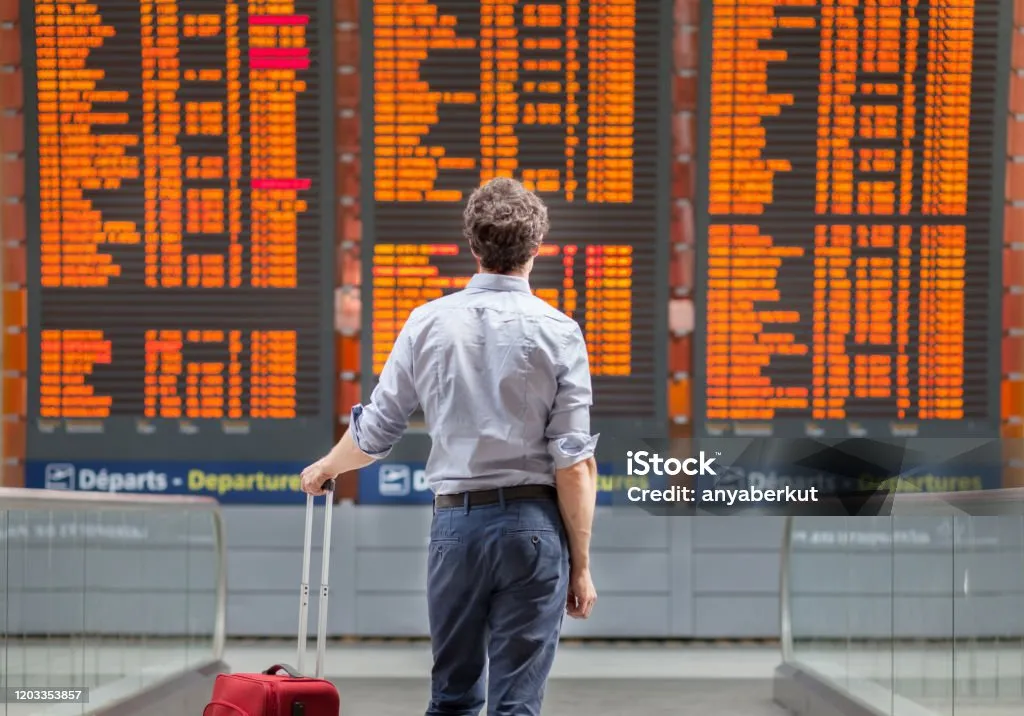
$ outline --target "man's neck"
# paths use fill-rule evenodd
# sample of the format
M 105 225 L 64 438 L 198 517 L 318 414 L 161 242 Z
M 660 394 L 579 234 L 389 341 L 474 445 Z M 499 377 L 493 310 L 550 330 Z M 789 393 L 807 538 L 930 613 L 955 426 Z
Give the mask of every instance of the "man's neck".
M 481 269 L 479 273 L 487 275 L 502 276 L 517 278 L 524 280 L 529 281 L 529 277 L 527 273 L 523 272 L 497 273 L 499 272 L 489 271 Z

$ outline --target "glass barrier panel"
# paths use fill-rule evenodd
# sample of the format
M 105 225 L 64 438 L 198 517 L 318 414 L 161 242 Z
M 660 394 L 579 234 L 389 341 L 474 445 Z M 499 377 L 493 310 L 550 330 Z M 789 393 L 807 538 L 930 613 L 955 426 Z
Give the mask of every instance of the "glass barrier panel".
M 833 598 L 843 600 L 842 585 L 832 594 L 822 594 L 821 590 L 829 590 L 829 581 L 819 579 L 821 563 L 827 560 L 828 539 L 822 536 L 828 534 L 829 524 L 835 525 L 836 521 L 820 518 L 796 518 L 790 526 L 788 572 L 782 576 L 789 584 L 793 661 L 817 671 L 830 672 L 841 682 L 845 682 L 845 655 L 841 652 L 844 635 L 815 622 L 812 607 L 822 600 Z
M 221 556 L 217 516 L 210 510 L 186 509 L 179 504 L 151 502 L 152 509 L 82 506 L 48 509 L 41 498 L 33 509 L 0 509 L 0 656 L 0 685 L 6 688 L 89 687 L 90 703 L 73 706 L 61 712 L 87 714 L 108 700 L 123 698 L 168 678 L 216 659 Z M 53 705 L 0 704 L 0 716 L 27 716 L 45 711 Z
M 953 651 L 952 642 L 954 633 L 953 594 L 956 581 L 956 557 L 953 536 L 957 524 L 952 516 L 915 516 L 889 517 L 892 534 L 892 572 L 894 588 L 892 598 L 892 678 L 886 685 L 892 692 L 895 714 L 905 710 L 908 704 L 926 705 L 936 716 L 952 716 Z
M 791 526 L 789 566 L 792 644 L 793 661 L 844 690 L 853 689 L 860 680 L 885 676 L 889 671 L 888 639 L 890 635 L 890 621 L 886 616 L 890 602 L 891 584 L 889 537 L 887 525 L 868 518 L 835 517 L 793 518 Z
M 953 713 L 959 716 L 1006 716 L 1024 713 L 1024 517 L 1017 515 L 1000 516 L 957 516 L 954 536 L 958 567 L 954 593 L 953 689 L 950 698 Z
M 188 541 L 187 545 L 185 571 L 188 577 L 186 618 L 187 630 L 186 663 L 193 667 L 208 660 L 214 650 L 217 608 L 218 557 L 216 537 L 216 525 L 212 513 L 189 513 Z
M 1024 514 L 1024 492 L 1010 491 L 1001 494 L 943 496 L 899 502 L 896 516 L 875 518 L 791 518 L 785 555 L 783 632 L 788 662 L 868 705 L 877 713 L 892 716 L 1006 716 L 1024 714 Z

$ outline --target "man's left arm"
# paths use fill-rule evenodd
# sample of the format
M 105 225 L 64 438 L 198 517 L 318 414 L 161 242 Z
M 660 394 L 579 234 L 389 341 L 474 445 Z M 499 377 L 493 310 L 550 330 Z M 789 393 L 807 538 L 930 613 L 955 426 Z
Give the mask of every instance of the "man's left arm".
M 399 335 L 367 405 L 357 405 L 352 408 L 348 430 L 327 455 L 305 469 L 302 474 L 302 489 L 310 494 L 323 495 L 323 484 L 340 474 L 359 469 L 387 456 L 404 433 L 410 417 L 417 407 L 418 401 L 413 374 L 413 356 L 411 330 L 412 316 L 410 316 Z

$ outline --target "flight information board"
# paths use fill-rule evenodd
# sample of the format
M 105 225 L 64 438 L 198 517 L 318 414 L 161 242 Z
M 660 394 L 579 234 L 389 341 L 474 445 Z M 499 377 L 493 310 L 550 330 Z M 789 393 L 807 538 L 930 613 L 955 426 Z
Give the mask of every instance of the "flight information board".
M 513 176 L 538 193 L 548 206 L 551 227 L 530 279 L 535 294 L 578 321 L 587 340 L 595 395 L 594 422 L 665 423 L 667 253 L 666 198 L 668 194 L 664 152 L 668 111 L 666 4 L 633 0 L 563 0 L 538 4 L 514 0 L 365 0 L 362 7 L 365 21 L 364 87 L 364 365 L 369 368 L 365 388 L 370 390 L 411 310 L 423 303 L 465 286 L 477 267 L 462 234 L 462 208 L 474 188 L 496 176 Z
M 330 178 L 331 130 L 330 7 L 319 0 L 230 0 L 212 5 L 202 0 L 99 0 L 95 2 L 35 0 L 22 6 L 25 23 L 28 166 L 29 206 L 29 406 L 28 459 L 275 460 L 310 458 L 329 445 L 332 435 L 333 220 Z
M 1005 163 L 1007 3 L 996 0 L 779 0 L 751 3 L 744 0 L 707 0 L 703 7 L 701 189 L 699 198 L 698 321 L 694 409 L 701 434 L 892 435 L 996 435 L 999 418 L 999 360 L 1003 171 Z

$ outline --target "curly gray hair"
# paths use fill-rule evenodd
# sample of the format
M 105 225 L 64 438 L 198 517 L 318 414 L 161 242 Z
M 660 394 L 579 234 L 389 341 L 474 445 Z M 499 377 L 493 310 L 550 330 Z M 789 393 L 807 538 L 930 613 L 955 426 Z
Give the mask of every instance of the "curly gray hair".
M 480 260 L 483 269 L 498 273 L 510 273 L 523 267 L 536 252 L 549 228 L 546 206 L 540 198 L 513 179 L 499 177 L 491 180 L 473 192 L 465 208 L 463 233 L 473 252 Z

